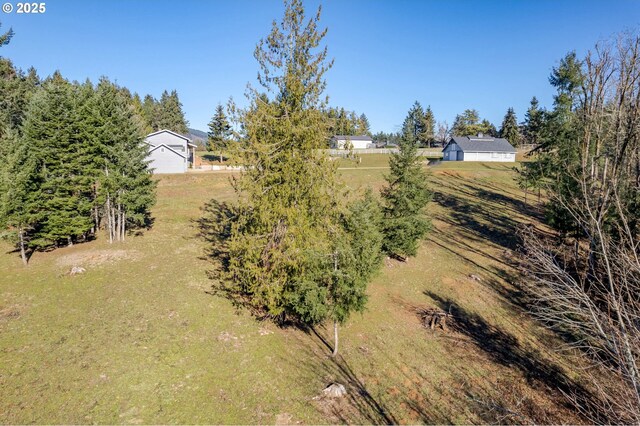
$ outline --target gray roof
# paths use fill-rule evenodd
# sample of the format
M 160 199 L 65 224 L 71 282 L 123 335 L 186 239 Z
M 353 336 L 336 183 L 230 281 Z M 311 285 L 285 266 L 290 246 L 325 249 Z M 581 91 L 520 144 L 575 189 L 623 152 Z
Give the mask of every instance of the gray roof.
M 471 136 L 455 136 L 457 137 L 452 137 L 447 146 L 452 142 L 455 142 L 463 152 L 506 152 L 515 153 L 516 151 L 512 145 L 504 138 L 481 137 Z M 446 145 L 442 150 L 446 149 Z
M 348 140 L 346 139 L 353 141 L 372 141 L 372 138 L 368 136 L 363 135 L 359 136 L 345 135 L 335 135 L 333 138 L 337 140 Z

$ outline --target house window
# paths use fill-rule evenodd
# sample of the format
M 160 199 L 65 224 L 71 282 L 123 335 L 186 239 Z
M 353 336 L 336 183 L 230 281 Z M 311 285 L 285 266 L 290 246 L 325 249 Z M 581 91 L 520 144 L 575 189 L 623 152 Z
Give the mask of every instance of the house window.
M 161 148 L 161 152 L 164 152 L 164 148 Z
M 497 158 L 499 157 L 499 153 L 495 152 L 492 152 L 491 157 L 493 158 Z

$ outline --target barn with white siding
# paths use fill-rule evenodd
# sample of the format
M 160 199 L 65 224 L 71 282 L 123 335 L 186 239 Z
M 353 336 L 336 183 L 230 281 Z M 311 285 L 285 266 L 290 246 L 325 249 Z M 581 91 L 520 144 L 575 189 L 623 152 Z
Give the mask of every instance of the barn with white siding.
M 501 138 L 486 137 L 482 135 L 474 136 L 452 137 L 443 150 L 443 161 L 471 161 L 494 162 L 515 162 L 516 149 L 505 139 Z
M 193 162 L 196 145 L 191 143 L 191 140 L 185 136 L 179 134 L 165 129 L 150 134 L 145 138 L 145 142 L 148 146 L 150 163 L 149 167 L 153 169 L 153 174 L 178 173 L 185 173 L 189 166 Z

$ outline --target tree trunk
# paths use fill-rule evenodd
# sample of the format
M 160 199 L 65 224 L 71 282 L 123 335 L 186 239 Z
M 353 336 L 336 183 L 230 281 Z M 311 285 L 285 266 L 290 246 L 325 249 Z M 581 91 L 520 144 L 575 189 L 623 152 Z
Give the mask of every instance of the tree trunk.
M 336 357 L 338 353 L 339 342 L 338 327 L 338 322 L 334 320 L 334 346 L 332 354 L 332 357 Z
M 120 204 L 118 204 L 116 209 L 114 211 L 116 226 L 115 233 L 116 237 L 116 241 L 120 241 L 121 229 Z
M 126 217 L 124 211 L 123 211 L 121 215 L 122 219 L 120 220 L 122 221 L 121 228 L 122 229 L 121 240 L 123 241 L 125 240 L 126 228 Z
M 28 265 L 28 260 L 26 256 L 25 242 L 24 239 L 24 232 L 21 228 L 19 231 L 19 236 L 20 252 L 23 264 L 26 266 Z
M 110 195 L 108 193 L 107 196 L 106 202 L 107 224 L 107 230 L 109 237 L 109 243 L 112 244 L 113 242 L 113 237 L 112 228 L 113 230 L 112 212 L 110 199 Z

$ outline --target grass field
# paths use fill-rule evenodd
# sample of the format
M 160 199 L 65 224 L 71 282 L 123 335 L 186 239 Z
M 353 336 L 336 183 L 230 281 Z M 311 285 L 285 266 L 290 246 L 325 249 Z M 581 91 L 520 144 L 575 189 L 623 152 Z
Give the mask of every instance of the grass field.
M 206 273 L 210 266 L 195 223 L 206 200 L 232 198 L 228 174 L 212 173 L 160 176 L 153 230 L 111 246 L 104 239 L 33 256 L 30 267 L 23 268 L 18 256 L 5 245 L 0 260 L 0 423 L 10 423 L 378 423 L 581 422 L 565 407 L 557 387 L 575 387 L 572 360 L 552 352 L 557 340 L 529 320 L 522 307 L 510 258 L 515 245 L 514 228 L 520 223 L 537 223 L 536 214 L 524 205 L 522 193 L 514 186 L 512 165 L 493 163 L 443 163 L 429 168 L 434 199 L 429 208 L 434 228 L 417 256 L 405 264 L 387 260 L 384 269 L 371 285 L 368 309 L 342 328 L 341 357 L 331 360 L 326 340 L 330 330 L 281 329 L 234 310 L 228 300 L 210 294 L 212 284 Z M 357 167 L 340 171 L 351 187 L 381 187 L 385 169 Z M 429 330 L 422 325 L 421 311 L 438 307 L 454 314 L 447 330 Z M 325 386 L 335 381 L 345 384 L 350 395 L 341 401 L 318 398 Z M 385 157 L 368 157 L 362 166 L 386 167 Z M 87 268 L 87 273 L 70 277 L 67 273 L 74 264 Z

